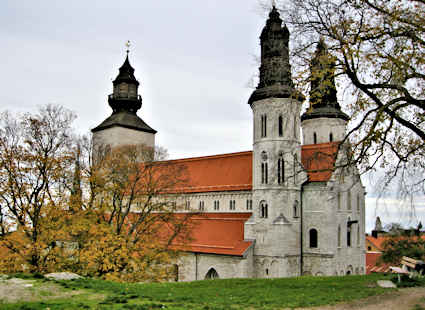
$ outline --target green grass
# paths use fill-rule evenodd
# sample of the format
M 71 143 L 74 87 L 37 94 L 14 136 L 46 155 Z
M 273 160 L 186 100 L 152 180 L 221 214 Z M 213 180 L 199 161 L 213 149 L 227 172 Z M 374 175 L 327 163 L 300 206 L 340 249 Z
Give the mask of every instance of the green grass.
M 376 286 L 376 280 L 388 277 L 377 275 L 367 276 L 325 277 L 308 277 L 273 279 L 238 279 L 199 281 L 186 283 L 161 283 L 139 284 L 127 284 L 91 279 L 58 282 L 67 290 L 77 290 L 84 289 L 85 293 L 73 297 L 69 299 L 58 299 L 41 302 L 10 304 L 0 304 L 0 309 L 86 309 L 182 309 L 225 310 L 232 309 L 278 309 L 317 306 L 353 300 L 384 293 L 390 291 Z M 90 293 L 103 297 L 90 298 Z

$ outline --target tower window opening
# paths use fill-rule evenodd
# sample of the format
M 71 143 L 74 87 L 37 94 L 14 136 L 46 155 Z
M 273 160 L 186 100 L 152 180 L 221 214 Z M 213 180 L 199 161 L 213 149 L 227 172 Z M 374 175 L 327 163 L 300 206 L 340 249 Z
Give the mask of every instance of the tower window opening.
M 330 133 L 329 137 L 329 141 L 332 142 L 333 142 L 333 133 Z
M 361 226 L 357 225 L 357 237 L 356 235 L 357 239 L 357 244 L 359 247 L 360 243 L 360 227 Z
M 341 210 L 341 202 L 342 198 L 341 196 L 341 192 L 338 192 L 337 195 L 337 206 L 338 210 Z
M 268 206 L 266 202 L 264 201 L 263 200 L 260 204 L 260 217 L 263 218 L 268 218 Z
M 261 165 L 261 183 L 264 184 L 268 184 L 268 166 L 267 162 L 263 162 Z
M 200 201 L 199 204 L 199 209 L 200 211 L 204 211 L 204 201 Z
M 186 201 L 185 205 L 185 209 L 188 210 L 190 210 L 190 201 Z
M 299 210 L 298 212 L 299 206 L 298 208 L 299 203 L 298 200 L 295 200 L 293 207 L 293 216 L 294 218 L 298 218 L 299 216 Z
M 283 157 L 280 157 L 278 160 L 278 184 L 282 184 L 284 181 L 284 162 Z
M 360 196 L 361 195 L 357 194 L 357 212 L 360 212 Z
M 313 134 L 313 144 L 317 144 L 317 135 L 315 131 Z
M 281 138 L 283 135 L 283 118 L 281 114 L 278 119 L 278 133 Z
M 265 115 L 261 115 L 261 137 L 266 137 L 267 135 L 267 115 L 263 114 Z
M 351 247 L 351 227 L 349 223 L 350 222 L 350 218 L 349 217 L 347 224 L 347 247 Z
M 317 230 L 313 228 L 314 229 L 310 229 L 309 234 L 309 243 L 310 248 L 317 248 L 318 246 L 318 234 Z
M 339 224 L 338 229 L 338 233 L 337 237 L 338 239 L 337 241 L 338 247 L 341 247 L 341 227 Z

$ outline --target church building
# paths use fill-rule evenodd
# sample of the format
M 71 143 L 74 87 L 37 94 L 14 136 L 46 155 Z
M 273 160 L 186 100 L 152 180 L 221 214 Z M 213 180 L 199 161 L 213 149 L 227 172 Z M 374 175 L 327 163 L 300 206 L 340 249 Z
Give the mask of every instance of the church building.
M 278 11 L 273 7 L 260 36 L 261 44 L 261 59 L 259 84 L 248 100 L 253 116 L 253 151 L 172 160 L 171 163 L 184 164 L 187 169 L 188 181 L 183 190 L 184 212 L 197 212 L 192 218 L 197 224 L 190 242 L 179 259 L 176 278 L 180 281 L 189 281 L 210 278 L 267 278 L 306 275 L 340 275 L 365 273 L 365 190 L 355 167 L 344 167 L 345 153 L 349 146 L 341 143 L 345 136 L 349 116 L 342 112 L 338 100 L 332 69 L 311 79 L 310 108 L 301 115 L 304 96 L 295 89 L 292 81 L 289 54 L 289 31 L 283 23 Z M 116 146 L 131 144 L 144 144 L 154 148 L 156 131 L 136 114 L 143 102 L 138 92 L 139 83 L 135 77 L 127 55 L 126 59 L 113 83 L 113 94 L 107 99 L 113 111 L 111 116 L 92 130 L 94 143 Z M 311 62 L 311 71 L 327 69 L 333 64 L 322 62 L 328 55 L 326 45 L 321 41 Z

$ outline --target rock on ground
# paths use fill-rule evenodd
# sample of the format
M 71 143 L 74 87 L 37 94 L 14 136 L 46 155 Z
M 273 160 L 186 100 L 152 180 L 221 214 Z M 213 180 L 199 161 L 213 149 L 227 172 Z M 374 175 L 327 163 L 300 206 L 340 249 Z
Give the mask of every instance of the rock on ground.
M 45 278 L 56 280 L 71 280 L 83 278 L 83 277 L 77 274 L 69 272 L 61 272 L 59 273 L 50 273 L 45 275 L 44 274 Z

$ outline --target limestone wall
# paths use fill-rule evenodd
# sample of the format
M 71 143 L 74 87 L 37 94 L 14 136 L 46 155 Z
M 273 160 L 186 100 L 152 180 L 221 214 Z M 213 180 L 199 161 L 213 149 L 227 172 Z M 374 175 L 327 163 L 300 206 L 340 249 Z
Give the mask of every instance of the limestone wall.
M 109 128 L 105 129 L 93 133 L 93 140 L 94 146 L 99 145 L 109 145 L 112 147 L 127 145 L 143 144 L 149 147 L 155 147 L 155 134 L 136 130 L 123 127 L 116 126 Z

